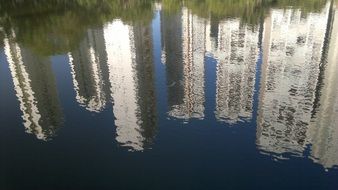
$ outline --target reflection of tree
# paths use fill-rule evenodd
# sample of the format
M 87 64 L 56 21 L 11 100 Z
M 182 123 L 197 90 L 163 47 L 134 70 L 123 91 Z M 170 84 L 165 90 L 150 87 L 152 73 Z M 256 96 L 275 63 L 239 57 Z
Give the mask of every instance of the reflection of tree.
M 182 0 L 163 0 L 161 1 L 162 5 L 162 8 L 164 12 L 168 14 L 171 13 L 178 13 L 181 9 L 183 2 Z
M 328 0 L 305 0 L 307 1 L 301 0 L 267 0 L 270 2 L 270 6 L 274 7 L 275 8 L 286 8 L 293 7 L 294 9 L 298 8 L 299 9 L 304 13 L 302 14 L 306 14 L 310 12 L 320 12 L 321 10 L 325 5 L 327 1 Z
M 187 8 L 191 9 L 193 13 L 203 17 L 209 18 L 210 17 L 217 19 L 222 19 L 230 17 L 240 17 L 242 22 L 249 23 L 257 24 L 259 21 L 261 16 L 264 16 L 271 6 L 272 7 L 284 8 L 292 6 L 292 7 L 299 8 L 305 13 L 313 11 L 320 11 L 325 4 L 326 0 L 310 0 L 306 1 L 300 0 L 225 0 L 177 0 L 173 1 L 167 0 L 162 0 L 164 9 L 172 12 L 178 10 L 181 4 L 185 5 Z
M 11 28 L 15 30 L 18 42 L 34 51 L 45 55 L 68 52 L 76 47 L 85 35 L 87 27 L 100 26 L 109 21 L 118 18 L 126 22 L 137 20 L 144 22 L 150 22 L 153 16 L 152 7 L 152 0 L 131 0 L 127 1 L 123 0 L 96 0 L 92 1 L 76 0 L 57 0 L 51 1 L 36 0 L 32 1 L 1 1 L 0 10 L 0 27 L 3 27 L 5 31 L 9 31 Z
M 146 23 L 150 22 L 153 16 L 153 6 L 154 0 L 94 0 L 90 1 L 86 0 L 60 0 L 46 1 L 42 0 L 20 1 L 14 1 L 0 0 L 0 26 L 7 32 L 11 27 L 15 30 L 18 42 L 34 51 L 44 55 L 63 53 L 68 52 L 77 47 L 86 33 L 86 28 L 94 26 L 101 26 L 108 21 L 118 18 L 125 22 L 129 22 L 137 20 Z M 185 6 L 198 16 L 216 19 L 221 19 L 229 17 L 240 17 L 242 22 L 257 23 L 262 15 L 264 15 L 270 6 L 279 7 L 295 6 L 303 9 L 307 12 L 320 9 L 324 5 L 326 0 L 257 0 L 162 0 L 164 13 L 170 13 L 179 11 L 181 6 Z
M 207 17 L 212 16 L 210 17 L 221 19 L 231 17 L 240 17 L 242 20 L 242 22 L 254 23 L 258 23 L 260 17 L 266 9 L 267 5 L 267 2 L 263 0 L 229 0 L 225 1 L 221 0 L 193 0 L 189 1 L 186 1 L 186 6 L 191 9 L 193 13 L 203 17 Z

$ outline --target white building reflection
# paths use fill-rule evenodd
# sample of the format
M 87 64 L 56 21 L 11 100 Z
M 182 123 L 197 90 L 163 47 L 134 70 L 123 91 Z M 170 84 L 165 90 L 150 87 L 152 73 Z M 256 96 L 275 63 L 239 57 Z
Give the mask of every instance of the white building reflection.
M 155 107 L 156 101 L 154 92 L 153 69 L 151 40 L 149 41 L 151 34 L 149 27 L 139 26 L 132 26 L 125 24 L 120 20 L 116 20 L 106 26 L 104 30 L 104 35 L 108 60 L 109 74 L 109 78 L 111 85 L 111 96 L 113 100 L 113 109 L 115 118 L 116 132 L 116 140 L 123 146 L 129 147 L 132 150 L 140 151 L 144 149 L 146 143 L 150 143 L 156 129 L 156 112 Z
M 324 67 L 322 75 L 322 83 L 319 96 L 319 108 L 315 110 L 314 118 L 311 121 L 309 126 L 308 135 L 309 141 L 311 145 L 311 156 L 314 161 L 321 164 L 326 168 L 330 168 L 334 166 L 338 166 L 338 94 L 338 22 L 338 10 L 335 6 L 333 10 L 332 17 L 333 21 L 330 33 L 331 33 L 328 44 L 327 61 L 323 66 Z
M 20 105 L 20 109 L 22 113 L 23 124 L 27 132 L 35 135 L 39 140 L 48 140 L 55 135 L 56 131 L 62 124 L 62 115 L 57 95 L 54 76 L 53 76 L 50 63 L 48 59 L 37 55 L 27 49 L 23 48 L 14 40 L 15 36 L 14 32 L 13 32 L 4 39 L 4 49 L 13 82 L 16 95 Z
M 36 101 L 34 95 L 34 93 L 31 86 L 29 76 L 24 65 L 22 61 L 21 51 L 19 45 L 14 42 L 10 42 L 10 39 L 6 38 L 4 42 L 5 47 L 5 53 L 7 57 L 7 61 L 9 65 L 10 70 L 14 85 L 15 92 L 20 104 L 20 108 L 23 114 L 22 117 L 24 121 L 24 125 L 26 129 L 26 132 L 30 133 L 34 133 L 38 139 L 42 139 L 45 140 L 46 138 L 45 134 L 43 133 L 42 128 L 39 123 L 41 116 L 38 109 L 36 105 Z
M 285 153 L 291 154 L 297 156 L 302 156 L 304 150 L 309 138 L 308 130 L 311 121 L 312 113 L 316 96 L 315 92 L 317 87 L 321 61 L 323 57 L 323 52 L 326 30 L 328 26 L 328 21 L 330 6 L 328 3 L 320 13 L 310 13 L 304 16 L 301 10 L 297 10 L 287 9 L 283 10 L 277 9 L 272 9 L 264 22 L 263 53 L 262 77 L 261 82 L 259 104 L 259 111 L 257 127 L 257 144 L 263 153 L 272 154 L 280 157 Z
M 255 82 L 256 66 L 258 55 L 259 28 L 242 24 L 240 19 L 229 19 L 219 22 L 211 22 L 208 27 L 209 36 L 208 37 L 208 53 L 217 60 L 216 99 L 215 117 L 220 121 L 224 121 L 232 124 L 242 120 L 249 120 L 252 118 L 253 104 L 253 98 Z
M 80 44 L 78 48 L 68 54 L 70 63 L 72 77 L 73 81 L 74 89 L 76 93 L 76 99 L 79 104 L 84 107 L 88 110 L 94 112 L 99 112 L 103 110 L 105 106 L 107 101 L 106 96 L 104 89 L 105 85 L 105 81 L 103 79 L 103 72 L 105 72 L 107 68 L 104 68 L 104 63 L 106 63 L 105 46 L 104 47 L 103 29 L 88 29 L 84 40 Z
M 272 9 L 264 21 L 263 40 L 259 39 L 261 27 L 244 25 L 239 19 L 212 20 L 207 21 L 194 15 L 185 7 L 176 14 L 165 15 L 161 13 L 162 60 L 166 67 L 169 113 L 170 117 L 186 120 L 194 118 L 202 120 L 205 116 L 205 55 L 213 57 L 217 62 L 216 78 L 215 119 L 232 124 L 253 119 L 253 99 L 256 77 L 256 67 L 259 51 L 258 46 L 259 40 L 263 41 L 263 58 L 257 124 L 257 145 L 262 153 L 272 155 L 281 158 L 287 154 L 302 156 L 306 147 L 310 147 L 310 158 L 327 168 L 338 166 L 338 131 L 337 127 L 338 103 L 338 78 L 337 74 L 338 54 L 338 12 L 328 4 L 321 12 L 304 14 L 301 10 L 287 9 Z M 116 142 L 130 150 L 141 151 L 152 142 L 156 132 L 157 117 L 153 61 L 152 32 L 151 26 L 134 23 L 130 25 L 124 23 L 120 20 L 115 20 L 102 28 L 88 29 L 85 38 L 76 49 L 69 53 L 71 72 L 77 102 L 88 110 L 94 112 L 101 112 L 112 100 L 116 129 Z M 55 85 L 49 59 L 39 56 L 17 44 L 14 33 L 4 39 L 5 51 L 26 131 L 35 134 L 38 139 L 46 140 L 55 134 L 56 129 L 63 123 Z

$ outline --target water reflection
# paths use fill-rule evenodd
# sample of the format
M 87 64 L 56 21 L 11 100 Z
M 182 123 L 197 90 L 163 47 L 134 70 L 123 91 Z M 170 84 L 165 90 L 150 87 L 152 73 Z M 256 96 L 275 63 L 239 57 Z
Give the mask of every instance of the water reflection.
M 78 48 L 80 43 L 84 43 L 83 39 L 88 37 L 88 28 L 99 26 L 118 18 L 125 22 L 131 22 L 135 20 L 141 21 L 145 23 L 150 23 L 153 16 L 153 0 L 126 1 L 122 0 L 96 0 L 92 1 L 76 0 L 72 0 L 66 1 L 62 0 L 44 1 L 39 0 L 25 1 L 9 1 L 1 0 L 0 13 L 0 24 L 4 31 L 7 32 L 13 29 L 16 31 L 17 35 L 16 41 L 28 48 L 35 53 L 46 56 L 47 55 L 63 54 Z
M 151 30 L 150 26 L 142 26 L 138 24 L 134 26 L 126 25 L 121 20 L 116 20 L 107 25 L 104 30 L 104 34 L 106 45 L 108 59 L 109 75 L 111 86 L 111 94 L 114 106 L 113 107 L 116 129 L 116 140 L 123 146 L 127 146 L 134 150 L 143 150 L 145 144 L 149 143 L 155 134 L 156 126 L 156 102 L 154 89 L 152 55 L 152 51 Z
M 322 63 L 323 70 L 318 80 L 322 82 L 320 85 L 320 91 L 318 101 L 319 108 L 316 108 L 315 113 L 309 125 L 309 130 L 308 132 L 311 145 L 311 155 L 315 162 L 322 164 L 326 168 L 330 168 L 338 165 L 338 130 L 337 126 L 338 120 L 337 121 L 338 109 L 338 77 L 337 73 L 338 69 L 337 67 L 338 63 L 338 40 L 337 36 L 338 30 L 338 7 L 333 7 L 328 23 L 329 27 L 328 35 L 330 40 L 327 40 L 325 45 L 326 50 L 324 50 L 327 54 Z
M 182 58 L 183 60 L 182 45 L 183 42 L 182 37 L 182 26 L 181 21 L 182 15 L 181 11 L 175 14 L 168 14 L 164 11 L 161 11 L 161 23 L 162 57 L 162 63 L 164 63 L 166 67 L 166 76 L 168 92 L 168 105 L 169 109 L 173 108 L 176 105 L 181 105 L 183 102 L 184 92 L 183 85 L 180 83 L 183 79 L 183 69 Z
M 184 8 L 175 15 L 171 16 L 173 18 L 164 18 L 163 27 L 163 31 L 165 34 L 163 37 L 164 50 L 166 59 L 165 63 L 167 67 L 168 78 L 169 106 L 169 116 L 186 120 L 193 118 L 203 119 L 204 115 L 204 103 L 205 99 L 204 84 L 204 57 L 206 49 L 206 20 L 198 18 L 197 16 L 192 15 L 190 11 Z M 172 35 L 175 35 L 180 33 L 178 41 L 172 40 Z M 171 52 L 171 48 L 175 48 L 176 45 L 179 48 Z M 177 27 L 171 28 L 174 24 Z M 172 32 L 169 30 L 175 30 Z M 181 51 L 178 54 L 177 51 Z
M 34 134 L 38 139 L 47 140 L 54 136 L 59 127 L 62 125 L 62 114 L 57 93 L 54 76 L 51 67 L 51 65 L 48 58 L 42 57 L 31 52 L 30 50 L 23 48 L 13 40 L 15 34 L 13 31 L 12 35 L 8 36 L 4 39 L 4 48 L 13 82 L 16 95 L 20 104 L 20 108 L 22 112 L 23 125 L 25 126 L 26 132 Z
M 1 21 L 3 45 L 17 98 L 20 104 L 24 126 L 27 132 L 35 134 L 38 139 L 49 140 L 63 124 L 63 118 L 49 55 L 61 54 L 69 58 L 69 62 L 76 103 L 88 111 L 100 114 L 111 104 L 115 121 L 110 121 L 112 127 L 116 127 L 115 140 L 123 147 L 132 151 L 141 151 L 151 147 L 157 133 L 160 114 L 158 104 L 160 97 L 156 94 L 160 89 L 156 85 L 155 54 L 161 54 L 161 61 L 164 67 L 165 89 L 167 106 L 163 114 L 172 119 L 188 122 L 192 119 L 205 120 L 217 120 L 224 126 L 247 124 L 257 126 L 256 143 L 260 153 L 279 159 L 286 159 L 295 156 L 304 157 L 306 149 L 310 148 L 310 158 L 327 168 L 338 166 L 338 134 L 336 117 L 338 113 L 337 42 L 338 23 L 337 8 L 332 3 L 319 0 L 309 2 L 305 9 L 287 8 L 283 1 L 240 1 L 231 5 L 224 1 L 206 1 L 169 1 L 157 2 L 156 11 L 158 10 L 161 50 L 155 49 L 154 29 L 151 20 L 153 16 L 153 5 L 151 1 L 128 2 L 122 6 L 120 1 L 107 3 L 107 9 L 96 4 L 72 4 L 73 9 L 68 10 L 66 5 L 60 5 L 63 13 L 59 15 L 51 13 L 39 23 L 36 14 L 30 13 L 32 17 L 21 18 L 9 9 Z M 215 78 L 212 84 L 206 84 L 208 61 L 209 57 L 216 61 Z M 73 7 L 79 7 L 96 16 L 94 20 L 83 21 L 79 18 L 84 15 Z M 212 93 L 212 118 L 207 117 L 207 96 Z M 57 24 L 50 27 L 44 24 L 48 18 Z M 33 27 L 22 28 L 28 23 L 35 23 Z M 213 86 L 216 92 L 211 92 L 207 85 Z M 253 97 L 257 90 L 259 95 L 258 101 Z M 48 51 L 40 51 L 47 43 Z M 42 41 L 38 41 L 38 32 L 42 33 L 41 37 Z M 300 2 L 295 1 L 293 6 L 297 7 Z M 206 7 L 207 11 L 202 11 L 201 7 Z M 65 20 L 70 22 L 64 26 Z
M 263 48 L 264 54 L 262 68 L 262 75 L 260 91 L 259 110 L 257 129 L 257 144 L 263 152 L 279 154 L 288 153 L 301 157 L 308 142 L 308 136 L 307 132 L 311 119 L 316 94 L 315 93 L 318 83 L 319 69 L 321 60 L 323 57 L 323 50 L 329 18 L 330 5 L 329 2 L 320 13 L 311 13 L 303 17 L 301 10 L 296 10 L 288 9 L 284 10 L 278 9 L 272 9 L 269 15 L 264 22 L 264 27 Z
M 255 82 L 256 64 L 258 57 L 259 27 L 253 27 L 241 24 L 239 19 L 228 19 L 221 22 L 212 24 L 217 26 L 209 26 L 210 30 L 216 27 L 216 31 L 210 31 L 210 47 L 211 56 L 217 60 L 216 83 L 216 103 L 215 116 L 218 120 L 230 123 L 235 123 L 243 119 L 248 120 L 252 119 L 253 105 L 253 98 Z M 212 33 L 217 35 L 211 36 Z
M 104 74 L 107 70 L 105 44 L 103 36 L 103 29 L 88 29 L 86 38 L 82 41 L 77 49 L 69 53 L 70 66 L 72 71 L 72 75 L 74 88 L 76 93 L 76 99 L 79 104 L 87 108 L 87 110 L 95 112 L 99 112 L 104 109 L 107 101 L 107 91 L 105 91 L 108 81 L 104 79 Z

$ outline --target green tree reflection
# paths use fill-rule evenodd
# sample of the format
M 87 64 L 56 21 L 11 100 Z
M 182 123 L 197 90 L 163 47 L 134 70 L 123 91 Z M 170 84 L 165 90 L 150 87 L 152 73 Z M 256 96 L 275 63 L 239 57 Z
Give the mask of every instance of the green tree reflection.
M 87 29 L 102 26 L 111 20 L 118 19 L 128 23 L 137 23 L 149 24 L 153 17 L 154 13 L 153 9 L 156 2 L 162 4 L 162 11 L 166 14 L 171 14 L 174 12 L 179 11 L 182 6 L 187 7 L 192 13 L 204 18 L 216 20 L 220 20 L 231 17 L 240 18 L 242 23 L 257 24 L 265 15 L 271 7 L 280 8 L 293 7 L 302 9 L 304 13 L 320 10 L 325 4 L 326 0 L 225 0 L 121 0 L 26 0 L 16 1 L 0 0 L 0 37 L 2 43 L 4 34 L 9 34 L 13 29 L 16 35 L 15 40 L 23 46 L 41 55 L 63 54 L 75 49 L 85 36 Z
M 96 0 L 92 1 L 86 0 L 57 0 L 45 1 L 41 0 L 27 1 L 8 1 L 2 0 L 0 7 L 0 28 L 5 33 L 9 34 L 11 29 L 14 29 L 16 36 L 16 41 L 25 46 L 42 55 L 61 54 L 76 48 L 86 34 L 86 30 L 90 27 L 101 26 L 107 22 L 116 19 L 120 19 L 125 22 L 132 22 L 136 20 L 145 23 L 149 23 L 153 17 L 153 1 L 149 0 Z
M 327 0 L 310 0 L 306 1 L 300 0 L 181 0 L 180 2 L 167 0 L 163 0 L 163 6 L 167 9 L 171 11 L 180 6 L 180 3 L 184 5 L 189 9 L 195 14 L 199 16 L 207 18 L 222 19 L 231 17 L 235 17 L 240 18 L 242 22 L 252 24 L 256 24 L 260 21 L 261 17 L 265 15 L 271 7 L 278 8 L 285 8 L 290 7 L 302 9 L 303 13 L 318 11 L 322 9 L 325 4 Z

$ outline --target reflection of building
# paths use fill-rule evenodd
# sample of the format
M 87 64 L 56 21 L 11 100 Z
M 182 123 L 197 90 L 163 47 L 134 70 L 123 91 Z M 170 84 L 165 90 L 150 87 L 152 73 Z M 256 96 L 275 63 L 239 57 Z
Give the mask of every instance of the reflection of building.
M 43 58 L 35 54 L 24 48 L 21 48 L 11 37 L 5 38 L 5 52 L 14 84 L 15 92 L 20 104 L 20 108 L 23 113 L 22 117 L 24 121 L 24 125 L 27 132 L 35 134 L 38 139 L 46 140 L 55 134 L 56 130 L 62 125 L 62 115 L 59 102 L 57 95 L 57 91 L 55 81 L 50 62 L 47 58 Z
M 187 9 L 183 9 L 181 13 L 177 14 L 181 17 L 173 16 L 175 18 L 164 18 L 162 24 L 166 25 L 163 29 L 162 27 L 164 48 L 166 52 L 166 63 L 168 76 L 168 88 L 169 104 L 170 108 L 169 115 L 177 118 L 184 119 L 197 118 L 202 119 L 204 116 L 204 103 L 205 99 L 204 88 L 204 66 L 206 21 L 191 14 Z M 180 39 L 177 41 L 171 38 L 171 35 L 179 35 Z M 172 29 L 170 25 L 177 25 Z M 168 32 L 173 30 L 171 34 Z M 175 51 L 171 51 L 172 48 Z
M 168 105 L 170 110 L 174 105 L 179 105 L 183 103 L 183 97 L 184 91 L 182 83 L 183 77 L 183 69 L 182 58 L 183 60 L 182 51 L 182 13 L 180 12 L 176 14 L 167 14 L 163 11 L 161 11 L 161 26 L 162 52 L 163 50 L 162 56 L 162 60 L 166 65 L 166 74 L 168 90 Z
M 259 29 L 240 24 L 240 20 L 234 19 L 229 19 L 219 23 L 217 27 L 212 22 L 210 28 L 210 40 L 208 40 L 210 46 L 209 53 L 216 58 L 218 63 L 217 66 L 216 97 L 216 108 L 215 115 L 218 120 L 222 120 L 233 124 L 241 119 L 251 119 L 252 117 L 253 95 L 254 91 L 256 68 L 256 64 L 258 56 L 258 49 Z
M 105 87 L 104 74 L 107 70 L 106 61 L 106 56 L 104 43 L 103 30 L 101 29 L 89 29 L 87 32 L 86 38 L 81 42 L 78 49 L 69 53 L 70 64 L 72 72 L 73 82 L 76 93 L 76 100 L 89 111 L 99 112 L 105 107 L 106 101 Z
M 280 153 L 290 153 L 296 155 L 301 155 L 306 144 L 308 127 L 311 119 L 311 112 L 314 104 L 317 81 L 322 54 L 329 13 L 329 4 L 319 13 L 311 13 L 304 17 L 300 10 L 272 10 L 269 15 L 265 20 L 264 26 L 263 55 L 262 76 L 260 93 L 257 138 L 257 144 L 263 152 L 282 154 Z
M 116 20 L 106 26 L 104 34 L 108 59 L 109 75 L 111 86 L 111 94 L 114 104 L 113 108 L 114 112 L 117 135 L 116 140 L 124 146 L 129 147 L 133 150 L 143 150 L 145 145 L 151 141 L 155 134 L 156 126 L 156 104 L 154 88 L 154 78 L 152 56 L 151 28 L 139 25 L 135 26 L 124 25 L 120 20 Z
M 325 168 L 329 168 L 333 166 L 338 166 L 338 96 L 338 38 L 336 34 L 338 34 L 338 13 L 336 8 L 335 10 L 332 26 L 331 36 L 329 44 L 329 49 L 327 57 L 327 61 L 323 75 L 323 83 L 320 94 L 319 107 L 316 111 L 316 114 L 312 120 L 310 124 L 308 132 L 309 140 L 312 145 L 311 155 L 315 162 L 322 164 Z
M 135 24 L 133 28 L 134 28 L 135 57 L 137 84 L 137 101 L 139 108 L 139 117 L 141 129 L 141 134 L 145 140 L 143 142 L 145 146 L 152 143 L 154 139 L 156 130 L 157 122 L 156 98 L 155 93 L 155 73 L 153 61 L 153 51 L 152 30 L 150 26 L 143 26 L 140 24 Z

